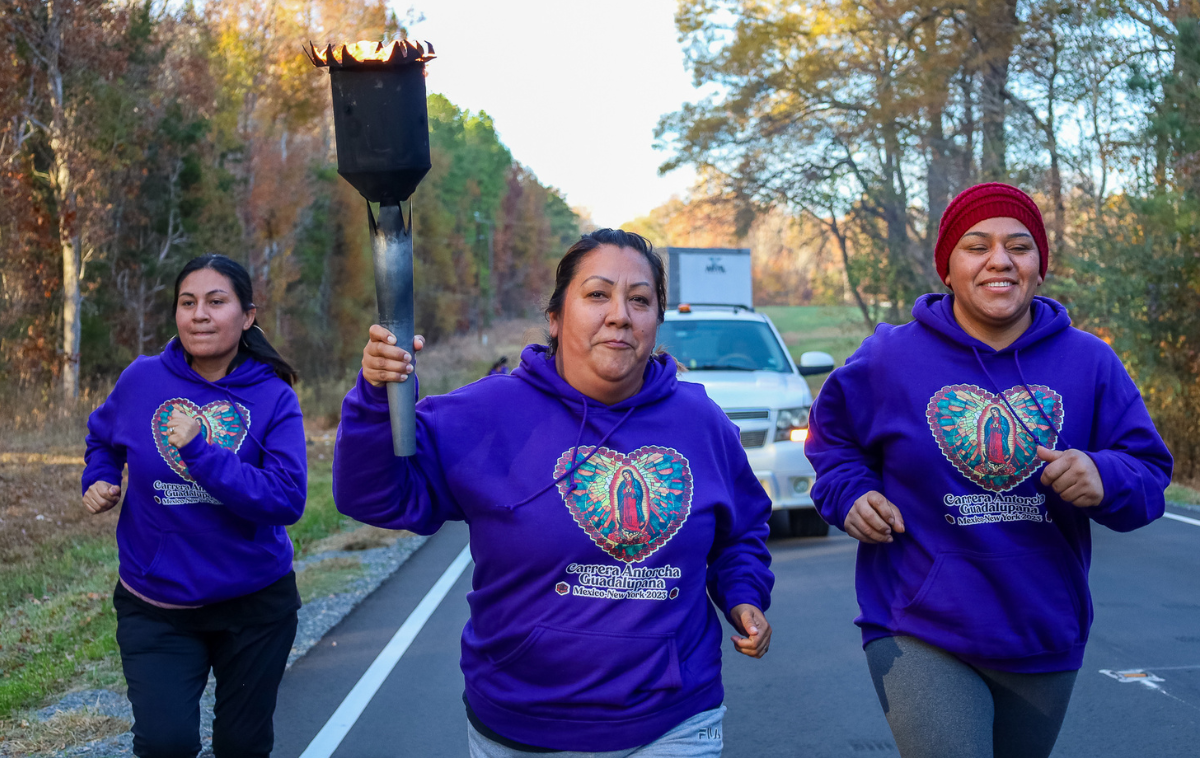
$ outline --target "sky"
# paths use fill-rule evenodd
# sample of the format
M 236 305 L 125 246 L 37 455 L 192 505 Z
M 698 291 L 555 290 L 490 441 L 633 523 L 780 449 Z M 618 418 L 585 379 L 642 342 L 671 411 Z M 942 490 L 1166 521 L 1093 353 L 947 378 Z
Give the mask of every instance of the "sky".
M 434 0 L 414 6 L 426 19 L 409 27 L 410 38 L 430 41 L 439 57 L 428 65 L 427 90 L 443 94 L 460 108 L 487 112 L 515 159 L 532 169 L 542 183 L 559 188 L 571 206 L 586 208 L 599 226 L 616 226 L 645 214 L 674 195 L 685 195 L 696 175 L 689 167 L 659 177 L 657 168 L 669 155 L 653 148 L 653 131 L 660 117 L 699 97 L 691 82 L 673 24 L 675 0 Z M 410 0 L 399 0 L 394 6 L 402 18 Z

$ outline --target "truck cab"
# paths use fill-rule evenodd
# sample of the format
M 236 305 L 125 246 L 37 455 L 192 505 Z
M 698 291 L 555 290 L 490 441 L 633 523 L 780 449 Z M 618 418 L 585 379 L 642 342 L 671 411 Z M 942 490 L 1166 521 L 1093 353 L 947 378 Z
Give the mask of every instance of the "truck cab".
M 684 370 L 679 379 L 699 383 L 739 429 L 741 442 L 756 476 L 773 502 L 772 533 L 778 536 L 826 536 L 829 528 L 816 511 L 810 492 L 816 476 L 802 448 L 808 433 L 808 414 L 813 399 L 804 376 L 829 372 L 835 367 L 831 355 L 814 351 L 802 354 L 799 366 L 793 361 L 778 330 L 765 314 L 757 313 L 749 306 L 693 305 L 682 303 L 668 310 L 658 332 L 658 346 L 670 353 Z

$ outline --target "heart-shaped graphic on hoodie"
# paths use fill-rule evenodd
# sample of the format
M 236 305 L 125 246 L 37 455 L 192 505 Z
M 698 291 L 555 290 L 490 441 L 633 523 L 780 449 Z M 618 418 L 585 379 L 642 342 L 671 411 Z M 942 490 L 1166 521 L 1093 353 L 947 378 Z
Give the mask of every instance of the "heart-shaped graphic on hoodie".
M 159 453 L 171 468 L 187 481 L 194 481 L 177 449 L 168 442 L 169 432 L 167 423 L 172 412 L 178 409 L 191 416 L 199 417 L 201 425 L 201 434 L 208 444 L 215 444 L 236 453 L 245 439 L 250 421 L 250 412 L 244 406 L 225 400 L 211 402 L 201 407 L 187 399 L 173 398 L 161 404 L 155 412 L 152 422 L 155 442 Z
M 1002 397 L 974 385 L 954 385 L 941 388 L 929 401 L 926 414 L 930 428 L 944 456 L 966 477 L 987 490 L 998 493 L 1011 489 L 1029 477 L 1042 463 L 1035 453 L 1038 445 L 1054 449 L 1063 423 L 1063 405 L 1061 396 L 1050 388 L 1040 385 L 1029 386 L 1032 396 L 1023 385 L 1005 390 Z
M 577 463 L 597 451 L 569 477 L 559 482 L 558 488 L 575 521 L 601 549 L 618 560 L 630 563 L 642 561 L 668 542 L 688 518 L 692 501 L 693 481 L 688 461 L 675 449 L 647 446 L 625 454 L 606 448 L 582 447 L 575 452 Z M 566 474 L 571 460 L 571 450 L 559 457 L 555 470 L 555 478 Z

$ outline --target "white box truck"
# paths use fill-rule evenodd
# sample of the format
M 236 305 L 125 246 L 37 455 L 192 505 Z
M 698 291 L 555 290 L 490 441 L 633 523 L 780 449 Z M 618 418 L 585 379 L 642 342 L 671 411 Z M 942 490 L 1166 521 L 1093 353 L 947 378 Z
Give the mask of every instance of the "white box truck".
M 829 528 L 816 512 L 810 493 L 815 474 L 803 451 L 812 397 L 804 376 L 830 372 L 835 364 L 827 353 L 805 352 L 797 366 L 770 318 L 754 311 L 750 249 L 668 247 L 668 309 L 658 334 L 658 345 L 668 351 L 687 371 L 680 379 L 700 383 L 739 429 L 741 442 L 758 479 L 773 501 L 772 532 L 777 536 L 825 536 Z

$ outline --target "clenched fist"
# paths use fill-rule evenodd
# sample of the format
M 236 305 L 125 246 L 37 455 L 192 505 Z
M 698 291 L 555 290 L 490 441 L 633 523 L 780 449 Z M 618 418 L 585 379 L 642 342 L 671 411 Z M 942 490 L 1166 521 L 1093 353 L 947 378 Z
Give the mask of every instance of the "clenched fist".
M 201 432 L 201 424 L 198 418 L 176 408 L 172 412 L 167 421 L 168 431 L 168 442 L 174 447 L 179 449 L 185 446 Z
M 1040 446 L 1036 449 L 1038 457 L 1047 463 L 1039 479 L 1043 485 L 1050 487 L 1065 501 L 1077 507 L 1093 507 L 1103 502 L 1104 492 L 1103 484 L 1097 467 L 1090 457 L 1082 451 L 1075 449 L 1063 451 L 1053 450 Z
M 760 658 L 768 652 L 771 636 L 771 627 L 760 609 L 750 604 L 739 604 L 731 609 L 730 614 L 735 627 L 742 636 L 735 636 L 731 638 L 738 652 L 751 657 Z
M 844 524 L 845 531 L 852 537 L 867 544 L 890 543 L 894 541 L 893 533 L 903 533 L 905 529 L 903 518 L 898 508 L 879 492 L 872 490 L 856 500 L 846 518 Z
M 102 481 L 97 481 L 85 492 L 82 499 L 85 507 L 93 514 L 99 514 L 116 506 L 120 499 L 121 493 L 121 486 Z

